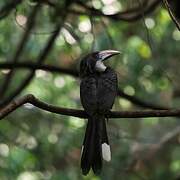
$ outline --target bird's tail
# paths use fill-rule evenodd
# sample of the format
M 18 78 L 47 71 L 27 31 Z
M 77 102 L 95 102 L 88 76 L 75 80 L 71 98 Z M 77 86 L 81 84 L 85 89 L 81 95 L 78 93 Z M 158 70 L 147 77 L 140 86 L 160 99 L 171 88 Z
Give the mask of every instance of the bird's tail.
M 108 142 L 108 138 L 106 128 L 106 124 L 104 116 L 98 116 L 94 118 L 90 117 L 87 124 L 84 141 L 83 143 L 81 155 L 81 163 L 82 173 L 85 175 L 87 175 L 90 169 L 91 168 L 92 168 L 94 173 L 98 175 L 101 171 L 102 167 L 102 159 L 109 161 L 111 160 L 111 156 L 110 147 Z

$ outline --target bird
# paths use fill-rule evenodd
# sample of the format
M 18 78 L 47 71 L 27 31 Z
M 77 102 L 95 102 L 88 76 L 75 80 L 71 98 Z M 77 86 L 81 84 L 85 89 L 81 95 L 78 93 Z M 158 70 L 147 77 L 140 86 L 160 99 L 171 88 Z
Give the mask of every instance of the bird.
M 111 154 L 106 127 L 106 119 L 107 119 L 105 115 L 109 112 L 113 105 L 117 94 L 117 90 L 118 82 L 116 72 L 112 68 L 105 65 L 104 61 L 115 55 L 119 54 L 121 51 L 111 50 L 101 50 L 103 51 L 98 51 L 90 53 L 83 58 L 80 63 L 80 77 L 81 81 L 80 86 L 80 95 L 81 103 L 84 109 L 88 116 L 88 119 L 84 139 L 81 152 L 81 167 L 83 175 L 87 175 L 92 167 L 94 174 L 98 175 L 102 172 L 103 159 L 107 161 L 111 161 Z

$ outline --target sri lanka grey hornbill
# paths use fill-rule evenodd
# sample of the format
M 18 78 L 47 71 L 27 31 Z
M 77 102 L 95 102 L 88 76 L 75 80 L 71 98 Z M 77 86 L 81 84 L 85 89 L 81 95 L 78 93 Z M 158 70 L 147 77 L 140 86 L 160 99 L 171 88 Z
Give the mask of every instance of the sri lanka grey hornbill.
M 81 60 L 80 67 L 80 78 L 81 76 L 80 93 L 81 103 L 89 117 L 88 116 L 88 120 L 81 154 L 81 168 L 84 175 L 88 174 L 91 167 L 95 174 L 100 174 L 102 167 L 102 159 L 109 161 L 111 160 L 111 155 L 106 128 L 105 115 L 112 107 L 116 96 L 117 90 L 117 76 L 115 72 L 111 68 L 104 65 L 103 61 L 119 53 L 119 51 L 109 50 L 105 50 L 103 51 L 95 52 L 88 55 Z

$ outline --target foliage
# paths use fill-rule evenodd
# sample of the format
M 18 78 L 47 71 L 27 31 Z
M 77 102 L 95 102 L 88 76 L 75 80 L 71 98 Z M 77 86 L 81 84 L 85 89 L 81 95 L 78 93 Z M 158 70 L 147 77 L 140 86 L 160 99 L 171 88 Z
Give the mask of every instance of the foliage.
M 43 179 L 48 180 L 67 179 L 91 179 L 95 180 L 104 179 L 159 179 L 174 179 L 179 176 L 180 168 L 180 137 L 179 133 L 173 134 L 180 127 L 179 118 L 157 118 L 125 119 L 109 120 L 108 129 L 112 152 L 112 161 L 104 164 L 103 172 L 100 177 L 94 176 L 92 172 L 86 177 L 82 177 L 80 169 L 80 152 L 86 124 L 84 120 L 72 117 L 56 115 L 36 108 L 30 105 L 26 104 L 3 119 L 0 123 L 0 179 L 5 180 L 15 179 L 20 180 L 38 180 Z M 46 58 L 46 64 L 68 68 L 78 69 L 79 61 L 82 56 L 92 50 L 113 49 L 122 51 L 121 55 L 112 59 L 108 64 L 114 68 L 118 74 L 119 80 L 119 86 L 126 94 L 137 97 L 143 101 L 159 105 L 177 108 L 180 107 L 179 94 L 180 88 L 179 81 L 180 33 L 175 26 L 166 10 L 159 6 L 156 10 L 137 21 L 130 23 L 99 16 L 76 15 L 68 13 L 64 25 L 55 42 L 52 50 Z M 64 107 L 81 109 L 81 105 L 79 97 L 79 79 L 71 76 L 48 72 L 36 69 L 33 79 L 20 95 L 31 93 L 45 102 Z M 42 52 L 45 44 L 55 30 L 55 25 L 63 16 L 58 14 L 63 10 L 65 1 L 54 1 L 56 8 L 43 4 L 38 13 L 35 25 L 25 45 L 18 62 L 36 62 L 38 54 Z M 37 2 L 27 1 L 21 3 L 5 17 L 0 20 L 0 64 L 12 61 L 18 45 L 25 31 L 25 26 L 28 16 Z M 106 13 L 112 13 L 135 5 L 131 1 L 115 0 L 111 1 L 105 0 L 92 0 L 92 6 Z M 21 83 L 25 76 L 29 75 L 29 69 L 16 69 L 4 98 L 9 96 Z M 117 97 L 114 110 L 132 110 L 137 108 L 133 103 L 121 97 Z M 1 88 L 8 71 L 0 69 L 0 86 Z M 7 2 L 0 2 L 0 10 L 5 6 Z M 74 9 L 78 8 L 73 4 Z

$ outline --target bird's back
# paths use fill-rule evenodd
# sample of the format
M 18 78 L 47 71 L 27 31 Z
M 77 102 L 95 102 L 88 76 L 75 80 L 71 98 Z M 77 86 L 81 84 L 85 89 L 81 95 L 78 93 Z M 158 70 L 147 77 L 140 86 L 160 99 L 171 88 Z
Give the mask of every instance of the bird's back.
M 102 111 L 108 111 L 112 108 L 115 98 L 117 94 L 117 77 L 116 73 L 112 69 L 108 67 L 104 73 L 102 73 L 98 79 L 97 87 L 98 91 L 97 98 L 98 96 L 97 100 L 100 113 Z
M 84 108 L 86 112 L 90 115 L 94 114 L 95 113 L 103 113 L 111 109 L 115 99 L 117 92 L 117 76 L 115 72 L 110 68 L 108 67 L 105 72 L 101 73 L 97 73 L 89 76 L 84 77 L 81 82 L 80 91 L 81 101 Z

